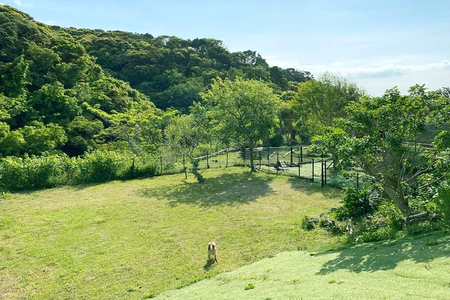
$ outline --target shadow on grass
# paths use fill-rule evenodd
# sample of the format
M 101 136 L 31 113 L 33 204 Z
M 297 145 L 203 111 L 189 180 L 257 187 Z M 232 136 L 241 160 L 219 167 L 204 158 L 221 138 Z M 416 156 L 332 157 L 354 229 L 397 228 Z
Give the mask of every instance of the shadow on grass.
M 207 178 L 206 183 L 187 183 L 179 184 L 169 187 L 156 189 L 146 188 L 138 190 L 138 195 L 142 197 L 151 198 L 155 198 L 163 200 L 167 200 L 169 205 L 174 206 L 181 204 L 196 204 L 204 207 L 208 207 L 222 205 L 227 205 L 231 206 L 249 203 L 259 198 L 272 192 L 269 182 L 273 179 L 269 176 L 262 178 L 257 175 L 245 172 L 245 173 L 224 174 L 211 178 Z
M 208 259 L 203 267 L 204 271 L 208 272 L 208 270 L 209 272 L 214 264 L 214 260 L 212 260 Z
M 400 239 L 394 242 L 372 243 L 341 250 L 338 257 L 325 263 L 322 268 L 318 273 L 324 275 L 339 270 L 348 270 L 354 272 L 371 272 L 394 269 L 401 261 L 410 260 L 420 263 L 425 263 L 430 262 L 437 258 L 450 256 L 450 236 L 441 233 L 429 234 L 418 237 L 408 237 Z M 325 255 L 331 252 L 325 252 L 316 255 Z
M 288 180 L 292 189 L 296 190 L 309 195 L 317 193 L 321 193 L 325 196 L 331 198 L 342 197 L 342 190 L 329 186 L 321 187 L 321 183 L 313 182 L 311 180 L 303 178 L 295 177 L 290 176 Z

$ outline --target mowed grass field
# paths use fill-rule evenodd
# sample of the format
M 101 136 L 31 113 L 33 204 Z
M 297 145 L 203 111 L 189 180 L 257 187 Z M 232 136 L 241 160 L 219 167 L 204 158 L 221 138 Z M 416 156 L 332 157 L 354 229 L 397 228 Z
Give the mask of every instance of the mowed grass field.
M 314 251 L 330 249 L 344 243 L 323 231 L 306 232 L 301 229 L 301 220 L 305 215 L 314 216 L 339 205 L 340 191 L 330 188 L 322 188 L 305 180 L 259 173 L 249 174 L 248 169 L 230 168 L 205 170 L 206 184 L 197 184 L 190 174 L 186 182 L 183 174 L 163 176 L 154 178 L 76 187 L 64 187 L 40 191 L 11 194 L 0 200 L 0 299 L 114 299 L 118 298 L 141 299 L 166 291 L 182 287 L 194 282 L 225 271 L 229 271 L 283 251 L 300 249 Z M 206 264 L 207 243 L 212 240 L 217 242 L 219 253 L 219 264 Z
M 232 299 L 394 299 L 450 299 L 450 236 L 442 233 L 433 233 L 412 237 L 403 238 L 393 242 L 370 243 L 332 252 L 310 253 L 303 251 L 284 252 L 273 258 L 266 258 L 260 261 L 197 283 L 181 289 L 161 294 L 155 299 L 175 299 L 192 300 L 213 299 L 217 300 Z

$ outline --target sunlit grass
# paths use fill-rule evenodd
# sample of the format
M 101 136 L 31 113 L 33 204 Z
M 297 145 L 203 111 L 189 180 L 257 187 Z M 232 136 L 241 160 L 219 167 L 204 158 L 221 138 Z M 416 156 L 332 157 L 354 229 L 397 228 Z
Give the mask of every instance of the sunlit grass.
M 340 240 L 322 231 L 306 232 L 300 229 L 301 220 L 306 215 L 313 216 L 338 205 L 340 191 L 329 188 L 322 189 L 316 184 L 283 176 L 276 176 L 263 173 L 249 174 L 247 169 L 238 168 L 204 170 L 207 181 L 204 185 L 194 182 L 192 175 L 185 183 L 183 174 L 158 177 L 147 179 L 84 186 L 76 188 L 66 187 L 34 192 L 13 194 L 0 201 L 0 298 L 13 299 L 111 299 L 123 297 L 141 299 L 146 296 L 181 287 L 204 278 L 245 265 L 286 250 L 305 249 L 313 251 L 331 248 L 341 244 Z M 206 244 L 213 240 L 217 242 L 219 264 L 206 264 Z
M 371 243 L 332 252 L 324 252 L 313 255 L 304 251 L 284 252 L 273 258 L 267 258 L 260 261 L 197 283 L 185 288 L 160 295 L 157 299 L 183 299 L 187 300 L 212 298 L 216 300 L 229 299 L 450 299 L 450 279 L 448 275 L 450 268 L 450 236 L 442 233 L 433 233 L 414 237 L 403 238 L 395 242 Z

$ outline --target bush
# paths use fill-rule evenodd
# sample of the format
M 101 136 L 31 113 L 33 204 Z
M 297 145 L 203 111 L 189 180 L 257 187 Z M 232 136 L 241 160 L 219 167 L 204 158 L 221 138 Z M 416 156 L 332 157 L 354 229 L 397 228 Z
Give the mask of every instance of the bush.
M 373 192 L 366 188 L 359 190 L 352 188 L 346 188 L 346 194 L 343 200 L 343 205 L 341 209 L 336 210 L 335 215 L 338 220 L 355 219 L 359 219 L 374 212 L 379 204 L 379 199 L 374 196 Z
M 269 145 L 272 147 L 279 147 L 283 145 L 284 143 L 283 136 L 280 134 L 275 134 L 274 136 L 270 137 L 269 141 Z
M 0 165 L 1 184 L 5 189 L 13 191 L 54 187 L 59 184 L 65 184 L 60 179 L 64 172 L 66 163 L 68 157 L 61 155 L 49 155 L 51 156 L 35 157 L 36 156 L 22 158 L 18 157 L 7 157 L 1 160 Z
M 310 218 L 307 216 L 305 216 L 302 220 L 302 222 L 301 227 L 305 230 L 309 231 L 314 229 L 315 227 L 319 222 L 320 221 L 316 218 Z
M 0 190 L 18 191 L 23 190 L 37 189 L 54 187 L 60 185 L 69 185 L 74 184 L 103 182 L 118 179 L 127 179 L 141 177 L 148 177 L 156 175 L 159 167 L 155 160 L 147 157 L 143 158 L 135 158 L 133 164 L 133 159 L 130 154 L 107 151 L 98 151 L 86 154 L 83 158 L 70 158 L 63 154 L 46 155 L 39 157 L 35 156 L 22 158 L 18 157 L 7 157 L 0 160 Z
M 127 169 L 125 165 L 127 160 L 131 158 L 120 155 L 115 152 L 109 151 L 98 151 L 86 154 L 84 157 L 78 160 L 80 172 L 76 182 L 83 183 L 88 183 L 103 182 L 107 181 L 121 178 L 120 171 L 124 171 L 122 172 L 124 178 Z

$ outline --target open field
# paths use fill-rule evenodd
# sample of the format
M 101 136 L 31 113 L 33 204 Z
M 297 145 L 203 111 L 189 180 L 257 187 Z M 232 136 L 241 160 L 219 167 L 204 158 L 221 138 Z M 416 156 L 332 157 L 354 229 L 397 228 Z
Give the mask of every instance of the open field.
M 230 299 L 418 299 L 450 299 L 450 279 L 448 275 L 450 271 L 450 236 L 438 232 L 414 237 L 403 238 L 394 242 L 370 243 L 348 248 L 341 251 L 325 252 L 313 254 L 302 251 L 284 252 L 273 258 L 266 258 L 253 264 L 245 266 L 231 272 L 227 272 L 176 291 L 171 291 L 161 295 L 156 299 L 208 299 L 213 295 L 215 300 Z
M 339 238 L 333 237 L 322 231 L 306 232 L 300 229 L 301 219 L 306 215 L 314 216 L 339 204 L 340 191 L 330 188 L 321 189 L 319 185 L 285 176 L 276 176 L 263 173 L 249 174 L 247 169 L 229 168 L 203 171 L 208 183 L 202 185 L 194 182 L 192 175 L 185 183 L 183 174 L 164 176 L 147 179 L 74 187 L 64 187 L 41 191 L 12 194 L 0 201 L 0 299 L 109 299 L 125 297 L 137 299 L 184 286 L 204 278 L 245 265 L 286 250 L 306 249 L 312 251 L 329 249 L 342 244 Z M 219 263 L 212 266 L 206 263 L 206 245 L 211 240 L 217 241 L 219 252 Z

